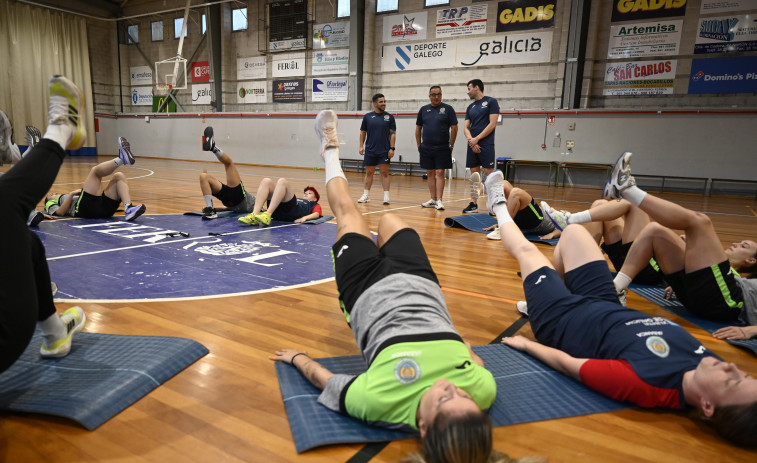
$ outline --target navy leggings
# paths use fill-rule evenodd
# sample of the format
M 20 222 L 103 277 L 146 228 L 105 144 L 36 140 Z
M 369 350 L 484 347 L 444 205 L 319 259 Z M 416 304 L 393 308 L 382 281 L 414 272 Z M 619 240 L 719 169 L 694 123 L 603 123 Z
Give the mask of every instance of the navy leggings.
M 27 217 L 52 186 L 65 156 L 63 149 L 57 143 L 43 138 L 24 158 L 0 178 L 0 373 L 6 370 L 19 358 L 31 340 L 37 321 L 46 319 L 56 312 L 51 291 L 50 276 L 43 245 L 38 236 L 26 226 Z

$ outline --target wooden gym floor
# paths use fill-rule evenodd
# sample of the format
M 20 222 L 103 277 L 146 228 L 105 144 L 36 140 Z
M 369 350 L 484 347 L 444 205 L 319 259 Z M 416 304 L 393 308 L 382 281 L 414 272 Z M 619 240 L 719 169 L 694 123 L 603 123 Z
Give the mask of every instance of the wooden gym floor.
M 115 334 L 181 336 L 194 339 L 211 349 L 209 354 L 94 431 L 88 431 L 69 421 L 43 416 L 0 413 L 0 461 L 17 462 L 166 462 L 346 462 L 362 449 L 362 445 L 328 447 L 297 455 L 292 441 L 273 366 L 267 355 L 281 347 L 297 347 L 316 357 L 350 355 L 359 353 L 338 308 L 334 281 L 307 287 L 253 295 L 180 302 L 82 303 L 89 320 L 85 331 Z M 486 240 L 485 235 L 443 227 L 443 217 L 458 215 L 467 203 L 467 181 L 453 180 L 444 194 L 445 212 L 418 207 L 429 198 L 426 182 L 420 177 L 392 176 L 391 205 L 381 206 L 380 179 L 374 181 L 373 202 L 359 206 L 374 232 L 383 213 L 396 212 L 419 232 L 442 286 L 455 325 L 464 338 L 474 344 L 488 344 L 519 318 L 514 303 L 524 297 L 516 263 L 504 250 L 500 242 Z M 755 462 L 756 453 L 726 444 L 702 422 L 674 412 L 632 410 L 495 428 L 495 447 L 513 456 L 540 455 L 554 462 L 681 462 L 702 461 Z M 197 178 L 202 168 L 223 179 L 222 165 L 215 162 L 188 162 L 139 157 L 135 167 L 120 169 L 128 176 L 134 202 L 145 202 L 148 215 L 199 210 L 204 205 Z M 693 209 L 709 213 L 725 246 L 744 238 L 757 239 L 757 205 L 753 198 L 717 197 L 666 193 L 664 197 Z M 666 316 L 688 328 L 705 346 L 757 376 L 757 358 L 712 336 L 631 293 L 628 305 L 656 316 Z M 248 189 L 254 192 L 261 177 L 289 177 L 297 191 L 310 184 L 320 189 L 325 214 L 329 212 L 322 171 L 240 165 L 239 170 Z M 536 199 L 573 211 L 585 209 L 602 193 L 599 188 L 559 188 L 536 184 L 524 184 Z M 108 157 L 66 159 L 53 190 L 70 191 L 82 183 L 91 165 Z M 390 443 L 371 462 L 394 462 L 417 447 L 413 440 Z M 347 172 L 353 198 L 362 193 L 362 174 Z M 548 257 L 555 248 L 537 245 Z M 528 324 L 518 332 L 533 338 Z M 59 312 L 71 305 L 60 303 Z

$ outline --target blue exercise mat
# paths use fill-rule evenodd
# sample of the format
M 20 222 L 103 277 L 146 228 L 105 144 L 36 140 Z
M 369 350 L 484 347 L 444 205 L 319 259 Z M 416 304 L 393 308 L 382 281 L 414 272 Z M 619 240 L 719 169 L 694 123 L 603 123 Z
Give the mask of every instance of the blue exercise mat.
M 487 213 L 478 213 L 476 214 L 467 214 L 458 216 L 446 217 L 444 220 L 444 226 L 451 228 L 461 228 L 478 233 L 489 234 L 484 229 L 497 224 L 496 218 L 491 216 Z M 541 239 L 538 235 L 532 234 L 525 234 L 526 239 L 532 242 L 537 242 L 555 246 L 558 242 L 560 238 L 552 239 Z
M 193 340 L 171 337 L 135 336 L 80 333 L 74 338 L 72 349 L 68 356 L 58 359 L 42 359 L 38 353 L 42 341 L 39 329 L 24 353 L 9 369 L 0 374 L 0 409 L 10 411 L 45 414 L 68 418 L 79 423 L 89 430 L 93 430 L 208 353 L 208 349 Z
M 664 298 L 664 287 L 634 284 L 630 284 L 629 289 L 653 303 L 673 313 L 695 325 L 711 333 L 723 327 L 740 325 L 737 323 L 724 323 L 710 320 L 699 317 L 688 310 L 677 300 L 669 300 Z M 727 340 L 726 342 L 749 350 L 753 353 L 757 355 L 757 338 L 753 338 L 748 340 Z
M 500 426 L 625 409 L 629 406 L 596 393 L 580 383 L 554 370 L 530 356 L 501 344 L 473 346 L 474 351 L 481 357 L 497 382 L 498 393 L 489 414 L 495 426 Z M 276 370 L 291 430 L 297 451 L 302 452 L 322 445 L 379 442 L 412 438 L 412 434 L 369 426 L 359 421 L 332 411 L 316 402 L 320 391 L 309 383 L 295 367 L 277 361 Z M 334 373 L 358 374 L 366 369 L 362 356 L 350 356 L 322 359 L 317 360 Z
M 236 218 L 241 217 L 249 213 L 243 212 L 238 212 L 227 210 L 217 210 L 217 218 Z M 319 224 L 327 222 L 334 219 L 334 216 L 327 215 L 317 219 L 309 220 L 302 223 L 306 224 Z M 203 216 L 205 214 L 201 211 L 191 211 L 183 213 L 183 215 L 199 216 Z

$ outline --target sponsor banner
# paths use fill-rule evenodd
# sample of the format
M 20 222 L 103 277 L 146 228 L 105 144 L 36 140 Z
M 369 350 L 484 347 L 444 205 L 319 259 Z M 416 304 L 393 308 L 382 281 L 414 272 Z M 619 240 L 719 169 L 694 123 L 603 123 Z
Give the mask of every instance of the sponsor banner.
M 269 42 L 268 51 L 279 51 L 298 50 L 306 48 L 306 38 L 295 38 L 297 39 L 275 41 Z
M 261 57 L 239 58 L 237 60 L 237 80 L 243 80 L 265 78 L 267 77 L 266 66 L 266 56 L 259 56 Z
M 672 94 L 674 86 L 677 60 L 659 60 L 655 61 L 613 63 L 607 63 L 605 75 L 603 95 L 649 95 Z
M 131 92 L 131 97 L 132 105 L 142 105 L 151 106 L 153 101 L 152 102 L 153 94 L 153 89 L 152 85 L 147 87 L 132 87 Z
M 694 59 L 692 63 L 688 94 L 711 93 L 750 93 L 757 92 L 757 56 L 724 58 L 706 59 Z
M 733 15 L 733 16 L 701 18 L 699 24 L 695 45 L 695 54 L 739 52 L 757 51 L 757 22 L 749 15 Z
M 612 22 L 635 20 L 641 20 L 679 16 L 684 16 L 687 4 L 687 0 L 613 0 L 613 9 L 611 19 Z
M 237 103 L 243 104 L 266 103 L 267 99 L 266 90 L 267 82 L 263 81 L 257 82 L 240 82 L 237 86 Z
M 331 77 L 329 78 L 312 79 L 312 102 L 348 101 L 348 77 Z
M 305 66 L 306 52 L 298 52 L 296 53 L 285 53 L 273 55 L 272 64 L 272 77 L 305 76 Z
M 392 42 L 418 40 L 426 40 L 427 16 L 426 12 L 411 13 L 383 16 L 383 43 Z
M 312 57 L 312 69 L 311 74 L 315 76 L 333 74 L 348 74 L 349 54 L 349 49 L 342 49 L 340 50 L 314 51 Z
M 151 67 L 147 66 L 138 66 L 130 68 L 130 86 L 149 85 L 153 85 L 153 71 Z
M 210 82 L 210 67 L 208 61 L 202 61 L 200 62 L 193 62 L 191 65 L 191 81 L 194 83 Z
M 313 49 L 318 49 L 340 47 L 349 47 L 350 26 L 348 21 L 323 24 L 317 24 L 313 26 Z
M 157 113 L 159 108 L 163 105 L 163 109 L 159 112 L 164 113 L 176 113 L 176 103 L 173 99 L 169 99 L 168 104 L 162 105 L 166 97 L 162 95 L 158 96 L 154 95 L 152 99 L 152 112 Z
M 660 56 L 677 55 L 679 50 L 683 20 L 674 20 L 672 21 L 660 21 L 645 23 L 640 23 L 611 26 L 611 30 L 608 51 L 608 58 L 631 58 L 651 56 Z
M 298 103 L 305 102 L 305 79 L 294 79 L 292 80 L 273 80 L 273 103 Z
M 466 35 L 483 34 L 486 32 L 487 20 L 487 11 L 488 5 L 469 5 L 456 8 L 437 9 L 436 34 L 436 38 L 453 37 Z
M 537 32 L 522 34 L 502 34 L 484 39 L 467 39 L 457 41 L 456 61 L 454 66 L 461 67 L 549 62 L 551 58 L 552 36 L 552 31 L 548 32 Z
M 199 84 L 195 85 L 192 85 L 192 104 L 197 104 L 210 105 L 212 97 L 212 90 L 210 84 Z
M 538 0 L 515 0 L 513 1 L 502 1 L 498 3 L 496 30 L 498 32 L 509 32 L 521 30 L 528 30 L 554 27 L 554 18 L 556 7 L 556 1 Z
M 382 71 L 387 72 L 396 71 L 430 69 L 446 69 L 454 67 L 455 63 L 456 42 L 452 40 L 447 41 L 441 41 L 417 43 L 405 45 L 387 45 L 382 47 Z
M 700 11 L 702 14 L 711 13 L 716 13 L 734 11 L 752 10 L 757 9 L 757 0 L 702 0 Z

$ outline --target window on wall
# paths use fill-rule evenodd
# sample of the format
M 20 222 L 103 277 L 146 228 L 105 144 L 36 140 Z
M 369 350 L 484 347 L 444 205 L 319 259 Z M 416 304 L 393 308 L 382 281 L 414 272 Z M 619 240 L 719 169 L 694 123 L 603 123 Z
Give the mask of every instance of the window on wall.
M 337 18 L 344 18 L 350 16 L 350 0 L 337 0 Z
M 398 0 L 377 0 L 377 12 L 383 12 L 398 11 Z
M 184 21 L 184 20 L 183 16 L 182 18 L 175 18 L 174 21 L 174 35 L 175 39 L 181 38 L 180 37 L 180 36 Z M 184 38 L 188 36 L 188 27 L 186 32 L 185 30 Z
M 247 15 L 247 8 L 240 8 L 236 9 L 232 9 L 232 31 L 246 30 L 248 28 Z
M 425 5 L 426 7 L 442 5 L 446 5 L 450 4 L 450 0 L 425 0 Z
M 163 41 L 163 21 L 155 21 L 151 23 L 151 35 L 152 41 Z
M 129 25 L 127 29 L 127 32 L 129 36 L 128 40 L 128 44 L 139 43 L 139 28 L 137 24 L 133 24 L 135 25 Z
M 206 15 L 204 14 L 202 14 L 201 19 L 201 27 L 202 35 L 205 35 L 207 29 L 206 22 Z

